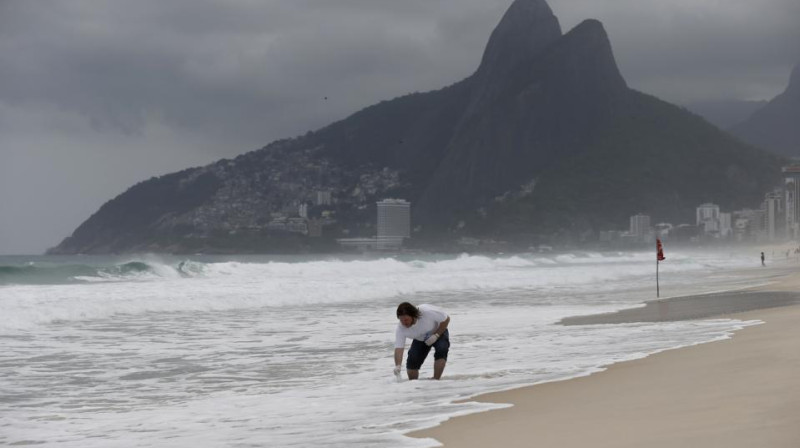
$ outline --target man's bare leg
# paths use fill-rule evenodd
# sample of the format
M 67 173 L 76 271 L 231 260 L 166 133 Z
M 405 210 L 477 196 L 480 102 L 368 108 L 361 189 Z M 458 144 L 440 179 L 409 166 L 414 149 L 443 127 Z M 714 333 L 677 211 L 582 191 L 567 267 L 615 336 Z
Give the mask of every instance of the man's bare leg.
M 439 359 L 434 361 L 434 379 L 439 380 L 441 377 L 443 373 L 446 363 L 446 359 Z
M 408 369 L 407 372 L 407 373 L 409 380 L 414 380 L 418 379 L 419 374 L 419 370 L 412 370 Z

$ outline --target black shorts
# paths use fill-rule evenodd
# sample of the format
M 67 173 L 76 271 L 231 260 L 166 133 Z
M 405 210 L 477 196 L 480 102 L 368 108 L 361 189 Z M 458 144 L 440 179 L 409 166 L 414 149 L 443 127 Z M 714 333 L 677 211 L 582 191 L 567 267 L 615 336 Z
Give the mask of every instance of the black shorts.
M 423 341 L 413 340 L 409 351 L 406 366 L 407 370 L 419 370 L 424 361 L 432 348 L 435 350 L 434 355 L 434 360 L 447 359 L 450 344 L 449 341 L 449 330 L 445 330 L 441 337 L 431 346 L 426 345 Z

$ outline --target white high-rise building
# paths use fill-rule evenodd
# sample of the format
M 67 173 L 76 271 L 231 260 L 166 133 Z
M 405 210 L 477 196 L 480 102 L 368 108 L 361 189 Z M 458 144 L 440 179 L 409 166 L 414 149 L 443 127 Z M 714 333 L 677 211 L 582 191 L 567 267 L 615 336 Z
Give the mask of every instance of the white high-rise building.
M 650 231 L 650 215 L 639 214 L 630 217 L 630 227 L 629 234 L 641 240 L 645 239 Z
M 720 230 L 720 213 L 718 205 L 711 203 L 704 203 L 696 208 L 696 224 L 703 227 L 705 234 L 718 234 Z
M 397 248 L 401 246 L 404 238 L 410 238 L 410 202 L 400 199 L 385 199 L 377 202 L 377 245 L 379 249 L 386 249 Z
M 732 221 L 732 213 L 720 213 L 719 218 L 719 226 L 720 236 L 723 238 L 727 238 L 731 236 L 733 232 Z
M 774 241 L 778 239 L 782 239 L 784 228 L 782 225 L 785 219 L 783 205 L 783 193 L 780 189 L 765 195 L 765 200 L 762 206 L 764 213 L 764 227 L 766 236 L 769 241 Z
M 785 183 L 784 190 L 784 205 L 786 224 L 786 237 L 790 239 L 797 239 L 800 234 L 800 204 L 797 203 L 800 201 L 800 166 L 793 165 L 782 168 Z

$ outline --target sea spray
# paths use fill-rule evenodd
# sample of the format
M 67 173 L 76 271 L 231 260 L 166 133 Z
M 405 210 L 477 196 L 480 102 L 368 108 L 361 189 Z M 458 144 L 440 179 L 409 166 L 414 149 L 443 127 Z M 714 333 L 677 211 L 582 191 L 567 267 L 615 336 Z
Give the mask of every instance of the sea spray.
M 0 444 L 28 443 L 48 447 L 160 446 L 167 439 L 172 446 L 260 445 L 265 446 L 420 446 L 401 432 L 425 427 L 452 416 L 497 405 L 454 402 L 482 392 L 589 374 L 608 364 L 675 347 L 725 338 L 746 323 L 727 320 L 566 327 L 553 324 L 563 317 L 635 306 L 652 295 L 652 253 L 576 253 L 559 255 L 380 257 L 315 259 L 298 257 L 64 257 L 55 265 L 85 265 L 113 275 L 90 282 L 55 284 L 20 284 L 0 286 L 0 335 L 5 343 L 0 362 L 5 368 L 0 376 Z M 451 316 L 451 351 L 443 381 L 400 381 L 387 374 L 393 366 L 393 332 L 398 301 L 440 304 Z M 674 251 L 663 279 L 671 294 L 702 292 L 754 281 L 741 268 L 753 260 Z M 431 361 L 422 366 L 422 377 L 431 375 Z M 6 266 L 25 265 L 17 260 L 0 260 Z M 29 261 L 39 264 L 53 261 L 42 258 Z
M 632 285 L 647 283 L 653 269 L 644 253 L 572 253 L 552 256 L 524 255 L 497 257 L 466 255 L 450 257 L 434 256 L 405 260 L 388 257 L 375 259 L 278 261 L 267 258 L 242 261 L 143 257 L 139 260 L 113 259 L 104 263 L 78 264 L 69 259 L 62 263 L 18 268 L 34 270 L 34 281 L 24 284 L 27 277 L 16 273 L 9 274 L 10 284 L 3 286 L 5 319 L 0 324 L 0 329 L 25 328 L 50 322 L 104 318 L 119 314 L 134 314 L 156 312 L 211 311 L 370 301 L 421 294 L 520 290 L 553 291 L 562 296 L 571 289 L 583 290 L 589 288 L 601 295 L 607 290 L 620 292 L 620 282 Z M 665 274 L 701 272 L 705 265 L 693 257 L 676 255 L 664 267 Z M 135 284 L 135 288 L 126 287 L 122 294 L 114 283 Z M 727 265 L 738 266 L 742 260 L 731 260 Z M 549 298 L 545 295 L 538 299 L 544 304 Z

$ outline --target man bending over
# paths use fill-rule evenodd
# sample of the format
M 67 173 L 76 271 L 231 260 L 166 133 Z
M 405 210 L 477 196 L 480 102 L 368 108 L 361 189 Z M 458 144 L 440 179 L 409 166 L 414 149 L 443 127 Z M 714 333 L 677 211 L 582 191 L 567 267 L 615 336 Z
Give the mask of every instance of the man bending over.
M 397 309 L 397 317 L 399 321 L 396 330 L 396 337 L 394 357 L 395 362 L 394 375 L 400 374 L 406 338 L 411 338 L 412 342 L 408 355 L 406 367 L 409 380 L 418 379 L 420 368 L 432 348 L 434 349 L 434 379 L 439 380 L 444 370 L 450 345 L 448 327 L 450 318 L 444 311 L 432 305 L 422 304 L 417 307 L 407 302 L 402 302 Z

